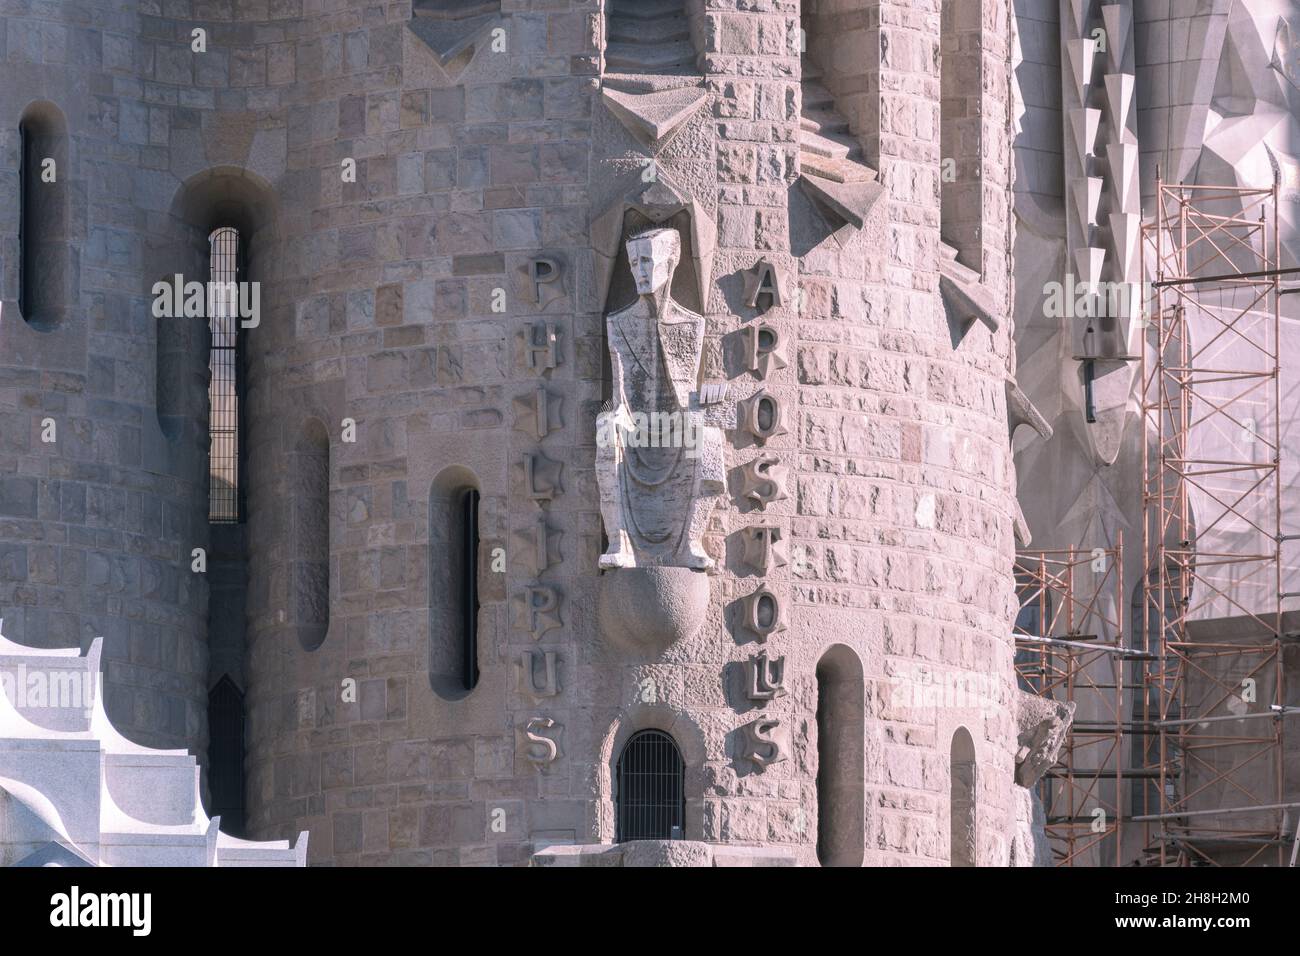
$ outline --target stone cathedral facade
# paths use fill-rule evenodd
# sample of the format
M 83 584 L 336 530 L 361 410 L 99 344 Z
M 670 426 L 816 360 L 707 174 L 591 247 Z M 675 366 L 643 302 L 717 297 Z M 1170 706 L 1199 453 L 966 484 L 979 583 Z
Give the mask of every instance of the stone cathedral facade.
M 102 673 L 102 717 L 69 729 L 10 701 L 1 719 L 0 775 L 0 863 L 72 847 L 87 863 L 110 861 L 117 818 L 89 813 L 78 837 L 35 809 L 57 801 L 26 754 L 42 733 L 121 734 L 121 748 L 170 748 L 184 807 L 153 813 L 147 783 L 122 783 L 106 797 L 147 828 L 221 816 L 192 835 L 219 858 L 328 865 L 1029 865 L 1044 859 L 1029 788 L 1052 762 L 1070 713 L 1021 694 L 1013 670 L 1014 550 L 1030 536 L 1018 498 L 1010 432 L 1027 423 L 1046 441 L 1056 385 L 1027 396 L 1015 374 L 1021 261 L 1038 282 L 1046 240 L 1026 240 L 1020 220 L 1064 193 L 1072 106 L 1064 28 L 1129 31 L 1106 109 L 1126 110 L 1139 67 L 1130 2 L 1051 4 L 980 0 L 75 0 L 0 6 L 0 664 L 94 659 Z M 1067 201 L 1052 235 L 1062 250 L 1090 249 L 1093 206 Z M 1141 213 L 1141 183 L 1105 174 L 1120 238 Z M 1053 534 L 1049 492 L 1038 482 L 1034 529 Z M 230 309 L 188 285 L 233 282 Z M 1118 168 L 1140 158 L 1112 124 Z

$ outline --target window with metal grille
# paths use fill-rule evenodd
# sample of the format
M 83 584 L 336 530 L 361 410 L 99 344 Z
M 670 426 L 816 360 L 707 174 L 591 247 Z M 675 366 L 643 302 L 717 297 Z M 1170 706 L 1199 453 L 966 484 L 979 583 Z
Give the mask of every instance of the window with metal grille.
M 463 658 L 463 681 L 466 690 L 472 690 L 477 684 L 479 677 L 477 636 L 480 606 L 478 592 L 477 572 L 479 561 L 479 513 L 480 491 L 471 488 L 464 492 L 461 499 L 461 563 L 461 596 Z
M 684 792 L 684 762 L 675 741 L 667 733 L 652 729 L 637 732 L 626 743 L 619 758 L 616 770 L 616 841 L 683 839 L 685 803 Z
M 217 292 L 208 296 L 210 333 L 209 431 L 210 435 L 209 500 L 209 519 L 211 523 L 237 523 L 240 519 L 239 468 L 239 365 L 238 338 L 239 322 L 238 297 L 228 294 L 242 279 L 240 239 L 238 230 L 223 226 L 210 233 L 209 289 Z
M 210 691 L 208 705 L 209 733 L 209 784 L 211 816 L 221 816 L 221 831 L 237 835 L 242 833 L 244 821 L 243 771 L 244 747 L 244 708 L 243 696 L 227 674 Z

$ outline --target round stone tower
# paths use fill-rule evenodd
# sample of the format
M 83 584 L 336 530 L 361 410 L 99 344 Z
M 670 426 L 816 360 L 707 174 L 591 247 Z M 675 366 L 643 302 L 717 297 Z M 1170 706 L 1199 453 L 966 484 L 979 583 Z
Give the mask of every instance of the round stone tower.
M 224 20 L 174 20 L 141 8 L 92 30 L 40 21 L 7 41 L 31 47 L 33 80 L 69 117 L 71 310 L 50 333 L 14 323 L 16 223 L 5 219 L 4 394 L 24 427 L 3 426 L 5 570 L 6 633 L 28 642 L 74 643 L 89 630 L 106 631 L 109 687 L 143 728 L 206 747 L 204 700 L 224 674 L 243 693 L 247 835 L 265 840 L 309 830 L 311 863 L 558 865 L 615 853 L 630 863 L 1007 864 L 1014 834 L 1013 487 L 1007 436 L 1009 224 L 1006 3 L 897 0 L 535 0 L 377 3 L 272 1 Z M 260 313 L 239 329 L 241 520 L 233 529 L 206 524 L 209 343 L 205 322 L 151 318 L 149 289 L 163 276 L 205 274 L 208 235 L 229 226 L 241 236 L 241 279 L 258 284 Z M 20 96 L 4 90 L 6 190 L 14 188 Z M 192 549 L 207 548 L 222 574 L 191 570 Z M 185 725 L 162 724 L 152 710 L 177 699 Z M 59 418 L 59 443 L 40 445 L 39 419 Z

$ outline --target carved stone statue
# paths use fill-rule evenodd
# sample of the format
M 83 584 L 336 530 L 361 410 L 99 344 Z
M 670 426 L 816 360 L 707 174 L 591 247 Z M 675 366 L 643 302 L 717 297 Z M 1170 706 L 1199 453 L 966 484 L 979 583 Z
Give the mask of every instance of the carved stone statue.
M 608 547 L 599 562 L 601 568 L 662 567 L 710 568 L 713 562 L 699 544 L 716 496 L 725 490 L 722 429 L 707 422 L 706 407 L 725 398 L 725 388 L 714 386 L 700 389 L 698 380 L 705 327 L 704 318 L 672 301 L 670 284 L 681 255 L 680 235 L 673 228 L 654 228 L 631 237 L 626 247 L 638 294 L 636 302 L 607 316 L 607 333 L 612 369 L 612 407 L 598 417 L 597 474 Z

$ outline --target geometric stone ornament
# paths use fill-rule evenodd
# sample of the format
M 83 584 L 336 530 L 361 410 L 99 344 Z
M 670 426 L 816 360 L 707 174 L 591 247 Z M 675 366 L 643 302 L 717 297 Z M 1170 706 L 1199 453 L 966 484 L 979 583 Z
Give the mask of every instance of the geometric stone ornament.
M 1101 110 L 1096 108 L 1071 108 L 1069 112 L 1069 121 L 1074 134 L 1073 140 L 1077 154 L 1078 161 L 1083 164 L 1087 156 L 1092 155 L 1101 118 Z
M 288 840 L 253 842 L 220 833 L 220 818 L 206 815 L 200 793 L 200 769 L 194 757 L 185 749 L 163 750 L 138 745 L 120 734 L 106 714 L 102 663 L 103 637 L 95 637 L 86 648 L 49 649 L 20 646 L 0 634 L 0 866 L 184 867 L 306 866 L 307 832 L 302 832 L 294 846 Z M 35 677 L 47 691 L 32 693 Z
M 784 656 L 770 660 L 765 651 L 745 662 L 746 684 L 746 695 L 749 700 L 765 702 L 787 694 L 784 684 L 784 674 L 785 660 Z
M 1097 225 L 1098 208 L 1102 192 L 1103 182 L 1102 177 L 1084 177 L 1073 182 L 1072 187 L 1078 215 L 1080 223 L 1089 226 Z
M 978 320 L 994 333 L 1000 328 L 1001 321 L 991 293 L 974 272 L 954 260 L 948 261 L 940 260 L 939 289 L 947 317 L 955 322 L 964 330 L 970 328 Z
M 758 635 L 760 641 L 764 641 L 772 634 L 786 628 L 782 606 L 776 594 L 765 587 L 759 589 L 741 600 L 741 621 L 746 628 Z
M 548 765 L 555 761 L 560 754 L 559 746 L 560 728 L 554 719 L 547 717 L 532 717 L 520 729 L 523 756 L 541 772 L 545 772 Z
M 1110 3 L 1102 6 L 1101 10 L 1107 38 L 1107 53 L 1111 64 L 1117 68 L 1122 66 L 1132 34 L 1132 11 L 1129 3 Z
M 750 308 L 757 309 L 761 312 L 782 305 L 782 296 L 780 288 L 780 277 L 775 265 L 765 258 L 760 258 L 751 269 L 743 270 L 744 282 L 744 302 Z M 765 297 L 767 303 L 760 308 L 759 299 Z
M 536 652 L 530 649 L 522 652 L 520 658 L 520 675 L 519 691 L 537 699 L 557 696 L 560 691 L 558 679 L 558 654 L 554 651 Z M 540 652 L 543 659 L 543 681 L 539 684 L 537 680 L 536 658 Z
M 1117 199 L 1112 201 L 1112 208 L 1116 211 L 1133 211 L 1137 183 L 1138 145 L 1134 143 L 1109 143 L 1105 148 L 1110 171 L 1111 184 Z
M 500 0 L 417 0 L 413 5 L 413 16 L 406 26 L 430 49 L 441 67 L 454 75 L 459 74 L 470 61 L 474 48 L 488 28 L 499 19 Z
M 788 498 L 786 487 L 789 471 L 788 467 L 781 464 L 781 459 L 774 454 L 761 454 L 742 466 L 741 495 L 753 501 L 759 510 L 765 510 L 769 503 Z
M 772 526 L 755 526 L 742 530 L 743 552 L 743 559 L 747 565 L 764 574 L 774 568 L 788 565 L 788 549 L 781 528 Z
M 1069 8 L 1071 19 L 1068 24 L 1074 27 L 1073 33 L 1080 35 L 1085 33 L 1085 26 L 1088 21 L 1092 0 L 1069 0 Z M 1063 6 L 1060 14 L 1064 19 L 1065 11 Z
M 562 559 L 560 545 L 563 532 L 549 528 L 545 511 L 539 510 L 532 526 L 524 529 L 517 529 L 512 532 L 513 544 L 520 555 L 525 567 L 533 577 L 538 577 L 548 568 Z
M 1090 85 L 1096 49 L 1096 40 L 1091 37 L 1070 39 L 1066 44 L 1070 66 L 1070 75 L 1077 88 L 1082 92 Z
M 515 417 L 515 428 L 541 441 L 553 431 L 563 427 L 561 412 L 563 397 L 559 395 L 552 395 L 540 384 L 534 392 L 526 393 L 512 400 Z
M 741 330 L 744 358 L 744 367 L 749 371 L 758 373 L 760 378 L 766 378 L 771 370 L 783 368 L 788 365 L 788 345 L 775 328 L 766 324 L 748 325 Z
M 560 362 L 558 350 L 558 331 L 554 321 L 535 321 L 517 334 L 522 345 L 523 363 L 526 368 L 538 374 L 543 374 L 557 367 Z
M 1127 276 L 1136 272 L 1136 264 L 1132 261 L 1137 249 L 1141 216 L 1137 213 L 1111 213 L 1108 217 L 1120 275 Z M 1130 273 L 1130 266 L 1134 267 Z
M 1106 255 L 1106 249 L 1096 247 L 1081 247 L 1074 250 L 1079 287 L 1094 291 L 1098 288 Z
M 742 430 L 751 433 L 757 445 L 764 446 L 770 438 L 787 433 L 787 429 L 782 422 L 782 409 L 777 399 L 765 390 L 761 389 L 748 398 L 738 403 L 738 427 Z
M 788 734 L 785 733 L 780 720 L 775 718 L 760 718 L 740 727 L 741 756 L 749 759 L 761 769 L 786 759 L 788 747 Z
M 538 641 L 550 630 L 561 627 L 563 623 L 560 612 L 561 594 L 557 588 L 541 585 L 532 585 L 512 597 L 513 625 L 516 629 L 529 633 L 534 641 Z
M 563 490 L 559 483 L 563 462 L 553 460 L 541 453 L 527 453 L 522 456 L 520 467 L 522 473 L 524 494 L 539 505 L 550 501 Z
M 837 231 L 847 226 L 855 230 L 862 230 L 872 208 L 884 192 L 884 186 L 874 181 L 845 182 L 833 180 L 804 170 L 798 180 L 803 191 L 828 218 Z
M 687 87 L 640 93 L 612 89 L 607 86 L 602 89 L 602 99 L 606 107 L 642 145 L 655 152 L 672 139 L 688 120 L 701 110 L 710 98 L 710 92 L 699 87 Z
M 1026 394 L 1021 390 L 1013 377 L 1007 376 L 1004 387 L 1008 420 L 1009 432 L 1012 437 L 1021 424 L 1029 424 L 1045 442 L 1052 437 L 1053 430 L 1051 425 L 1032 403 Z
M 1135 78 L 1131 73 L 1112 73 L 1106 75 L 1104 79 L 1107 103 L 1110 114 L 1111 129 L 1120 131 L 1121 135 L 1127 130 L 1129 114 L 1134 92 Z

